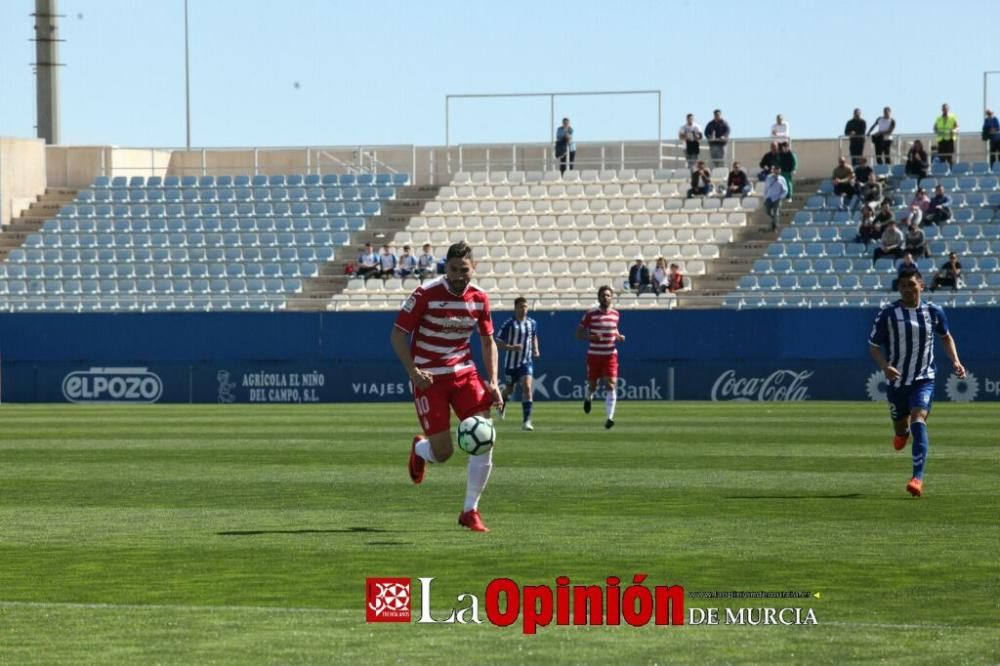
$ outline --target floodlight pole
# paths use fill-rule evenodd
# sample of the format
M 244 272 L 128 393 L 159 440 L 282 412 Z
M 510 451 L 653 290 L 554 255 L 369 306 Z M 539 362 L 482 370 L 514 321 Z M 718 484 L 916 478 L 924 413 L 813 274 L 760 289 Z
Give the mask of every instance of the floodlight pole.
M 184 47 L 185 69 L 185 95 L 186 117 L 186 146 L 187 150 L 191 150 L 191 118 L 190 95 L 190 77 L 189 54 L 189 37 L 188 0 L 184 0 Z

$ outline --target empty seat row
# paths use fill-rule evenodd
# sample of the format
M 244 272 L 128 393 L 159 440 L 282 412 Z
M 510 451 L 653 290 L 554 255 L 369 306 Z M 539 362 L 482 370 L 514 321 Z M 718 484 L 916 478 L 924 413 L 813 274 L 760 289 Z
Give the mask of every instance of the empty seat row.
M 711 213 L 664 213 L 650 214 L 640 213 L 559 215 L 455 216 L 443 216 L 413 217 L 407 225 L 406 230 L 480 229 L 487 230 L 495 229 L 572 228 L 582 229 L 595 228 L 599 229 L 613 227 L 656 228 L 694 226 L 718 226 L 741 227 L 747 225 L 747 213 L 727 212 Z
M 603 213 L 656 213 L 664 211 L 723 211 L 756 210 L 760 204 L 759 199 L 753 197 L 735 198 L 696 197 L 688 199 L 675 198 L 671 199 L 656 198 L 646 199 L 547 199 L 505 200 L 430 201 L 424 206 L 423 214 L 428 216 L 447 215 L 491 215 L 526 214 Z
M 308 261 L 322 263 L 334 259 L 333 248 L 318 247 L 314 248 L 292 247 L 225 247 L 99 248 L 75 249 L 71 248 L 27 249 L 17 248 L 11 251 L 8 262 L 0 265 L 0 269 L 12 274 L 35 264 L 56 264 L 131 263 L 156 265 L 169 262 L 178 263 L 192 262 L 199 263 L 246 262 L 263 263 L 279 261 Z
M 889 303 L 892 297 L 884 293 L 826 293 L 815 295 L 803 291 L 784 292 L 735 292 L 727 296 L 723 302 L 723 307 L 738 309 L 773 308 L 817 308 L 840 307 L 863 307 L 874 308 L 881 307 Z M 1000 301 L 1000 292 L 984 290 L 980 292 L 958 293 L 944 295 L 939 292 L 935 295 L 934 302 L 949 308 L 996 306 Z
M 228 188 L 194 189 L 158 189 L 136 188 L 116 190 L 82 190 L 74 200 L 78 203 L 165 203 L 264 202 L 383 201 L 395 199 L 397 191 L 393 188 L 314 187 L 309 188 Z
M 103 278 L 99 279 L 37 280 L 0 280 L 0 295 L 23 295 L 34 294 L 43 295 L 128 294 L 151 294 L 268 293 L 277 294 L 298 293 L 302 292 L 302 280 L 298 278 L 177 278 L 173 279 L 167 278 Z
M 573 170 L 562 173 L 558 171 L 523 171 L 459 172 L 454 175 L 451 182 L 452 186 L 492 184 L 490 185 L 515 185 L 537 183 L 553 184 L 558 183 L 626 183 L 637 182 L 690 181 L 690 170 L 686 168 L 677 169 L 639 169 L 603 170 Z
M 309 247 L 330 247 L 347 245 L 351 236 L 346 232 L 243 232 L 213 233 L 191 232 L 187 233 L 120 233 L 114 234 L 52 233 L 32 234 L 25 242 L 25 249 L 48 248 L 116 248 L 211 247 L 281 247 L 286 246 Z
M 22 264 L 0 265 L 0 279 L 36 280 L 47 279 L 146 278 L 186 277 L 285 277 L 314 276 L 318 271 L 316 262 L 304 260 L 300 257 L 289 259 L 284 257 L 270 262 L 247 262 L 241 261 L 219 262 L 168 262 L 158 263 Z
M 248 217 L 232 218 L 188 218 L 181 217 L 164 219 L 113 218 L 101 219 L 59 218 L 47 220 L 40 230 L 44 232 L 108 233 L 157 232 L 230 232 L 273 231 L 277 232 L 298 231 L 359 231 L 365 229 L 365 219 L 360 217 L 325 217 L 299 218 L 285 217 L 263 218 Z
M 71 294 L 57 295 L 0 295 L 0 311 L 7 312 L 127 312 L 222 311 L 273 311 L 286 309 L 287 296 L 283 294 Z
M 350 216 L 372 216 L 380 214 L 381 204 L 377 202 L 325 202 L 295 203 L 245 202 L 237 203 L 108 204 L 66 204 L 60 210 L 57 217 L 66 218 L 173 218 L 182 217 L 195 218 L 218 217 L 295 217 L 309 215 Z
M 366 174 L 324 174 L 256 175 L 150 176 L 117 176 L 110 178 L 102 176 L 95 179 L 93 188 L 111 188 L 115 189 L 137 187 L 155 188 L 160 187 L 172 188 L 183 187 L 276 186 L 347 185 L 405 186 L 410 184 L 409 175 L 404 173 L 386 173 Z
M 409 243 L 421 245 L 428 242 L 437 247 L 464 240 L 474 246 L 504 244 L 561 244 L 566 245 L 599 243 L 603 244 L 650 243 L 730 243 L 733 239 L 733 231 L 730 227 L 669 228 L 655 228 L 590 229 L 569 229 L 481 230 L 460 230 L 425 232 L 411 232 L 405 237 Z M 400 234 L 396 235 L 396 243 L 401 242 Z

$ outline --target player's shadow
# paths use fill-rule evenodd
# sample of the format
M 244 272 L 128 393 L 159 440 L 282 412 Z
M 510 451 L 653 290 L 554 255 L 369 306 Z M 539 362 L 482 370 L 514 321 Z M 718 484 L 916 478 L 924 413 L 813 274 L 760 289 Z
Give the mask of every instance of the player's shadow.
M 766 500 L 770 499 L 793 500 L 828 499 L 843 500 L 864 499 L 863 495 L 859 493 L 851 493 L 847 494 L 825 495 L 816 494 L 782 495 L 741 495 L 723 496 L 723 499 L 750 500 Z
M 222 536 L 247 536 L 270 535 L 327 534 L 348 534 L 371 533 L 389 533 L 394 531 L 379 528 L 367 527 L 349 527 L 347 528 L 321 529 L 290 529 L 268 530 L 238 530 L 217 532 L 216 534 Z

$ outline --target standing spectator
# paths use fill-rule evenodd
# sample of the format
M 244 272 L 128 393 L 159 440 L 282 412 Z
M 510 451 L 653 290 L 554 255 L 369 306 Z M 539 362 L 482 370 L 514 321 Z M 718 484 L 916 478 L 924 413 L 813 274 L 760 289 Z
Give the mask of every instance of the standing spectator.
M 860 224 L 854 242 L 864 244 L 866 248 L 874 240 L 878 237 L 874 219 L 874 213 L 870 207 L 866 206 L 862 208 Z
M 384 279 L 394 277 L 398 262 L 397 258 L 390 244 L 384 244 L 379 259 L 379 268 L 377 276 Z
M 941 287 L 949 287 L 953 290 L 957 290 L 960 285 L 960 281 L 962 273 L 962 265 L 958 260 L 955 252 L 950 252 L 948 256 L 948 261 L 942 265 L 935 275 L 930 289 L 932 292 Z
M 882 186 L 876 177 L 874 173 L 870 171 L 867 180 L 863 185 L 861 194 L 862 204 L 869 204 L 874 207 L 882 198 Z
M 839 206 L 840 210 L 846 210 L 856 192 L 855 174 L 851 166 L 847 166 L 847 161 L 845 157 L 841 156 L 838 160 L 838 165 L 833 169 L 832 176 L 833 190 L 834 194 L 840 197 L 841 202 Z
M 710 172 L 705 165 L 704 161 L 698 161 L 691 175 L 691 187 L 687 193 L 687 198 L 691 198 L 695 196 L 706 196 L 710 193 L 712 188 Z
M 930 205 L 930 198 L 928 197 L 924 188 L 918 188 L 914 196 L 909 205 L 911 206 L 917 206 L 924 217 L 927 213 Z
M 758 181 L 764 182 L 771 173 L 772 166 L 779 165 L 779 147 L 777 142 L 771 142 L 770 149 L 761 159 L 759 164 L 760 170 L 758 177 Z
M 868 131 L 871 136 L 875 150 L 876 164 L 891 164 L 891 145 L 896 124 L 895 120 L 891 117 L 891 107 L 885 107 L 882 115 L 876 120 Z
M 727 179 L 726 192 L 725 196 L 734 196 L 741 197 L 749 194 L 752 190 L 752 184 L 750 183 L 749 176 L 746 171 L 742 168 L 739 161 L 734 161 Z
M 780 209 L 782 201 L 787 197 L 789 189 L 787 182 L 781 174 L 779 166 L 776 164 L 771 167 L 771 172 L 765 182 L 764 198 L 765 210 L 771 219 L 771 231 L 776 230 L 780 219 Z
M 935 195 L 930 200 L 923 222 L 924 226 L 931 224 L 943 224 L 951 220 L 952 215 L 951 211 L 952 201 L 951 197 L 945 193 L 942 184 L 935 187 Z
M 398 273 L 401 278 L 406 278 L 414 275 L 417 269 L 417 259 L 411 254 L 411 246 L 406 243 L 403 247 L 403 252 L 398 259 Z
M 882 232 L 880 240 L 880 245 L 874 250 L 873 257 L 873 267 L 879 258 L 887 256 L 897 258 L 901 257 L 905 239 L 901 231 L 898 229 L 894 219 L 890 219 Z
M 661 256 L 657 258 L 655 267 L 652 278 L 655 292 L 659 294 L 665 293 L 669 288 L 669 270 L 667 266 L 665 258 Z
M 630 268 L 629 275 L 629 287 L 638 294 L 651 291 L 652 287 L 649 270 L 644 264 L 641 256 L 635 258 L 635 264 Z
M 789 143 L 791 139 L 790 134 L 789 124 L 784 120 L 782 115 L 778 114 L 776 117 L 776 122 L 771 126 L 770 136 L 772 140 L 780 143 Z
M 905 274 L 912 273 L 919 270 L 914 261 L 913 254 L 907 251 L 904 255 L 902 260 L 897 267 L 897 277 L 893 279 L 891 286 L 891 291 L 897 291 L 900 278 Z
M 433 254 L 431 245 L 427 243 L 422 246 L 423 252 L 417 261 L 417 269 L 418 276 L 422 279 L 428 279 L 437 274 L 437 261 Z
M 984 141 L 988 143 L 989 162 L 991 169 L 996 161 L 1000 160 L 1000 121 L 990 109 L 986 109 L 982 133 L 982 137 Z
M 920 139 L 914 141 L 907 154 L 905 169 L 905 173 L 917 179 L 918 183 L 928 175 L 929 163 L 929 159 L 927 153 L 922 144 Z
M 671 263 L 667 286 L 667 290 L 671 293 L 675 293 L 684 289 L 684 277 L 677 263 Z
M 560 172 L 565 173 L 567 166 L 567 156 L 569 169 L 573 171 L 576 151 L 576 144 L 574 138 L 574 131 L 571 125 L 569 118 L 563 118 L 561 126 L 556 129 L 555 154 L 560 163 Z
M 694 122 L 694 115 L 689 113 L 686 117 L 686 123 L 682 125 L 678 132 L 678 139 L 685 141 L 685 154 L 689 168 L 693 168 L 698 159 L 700 152 L 700 141 L 703 136 L 700 126 Z
M 779 164 L 782 176 L 785 178 L 788 191 L 787 198 L 791 199 L 793 195 L 793 191 L 794 187 L 793 180 L 794 173 L 797 169 L 797 158 L 794 152 L 792 151 L 789 143 L 785 142 L 780 144 L 779 159 Z
M 914 256 L 929 257 L 929 251 L 927 247 L 925 234 L 920 227 L 920 219 L 921 213 L 918 207 L 914 206 L 911 210 L 911 214 L 908 219 L 907 231 L 905 235 L 905 251 L 909 254 Z
M 951 165 L 955 154 L 955 141 L 959 128 L 959 124 L 956 116 L 950 114 L 950 109 L 948 104 L 941 104 L 942 115 L 935 120 L 933 128 L 937 141 L 937 147 L 938 159 Z
M 378 272 L 380 268 L 380 262 L 379 255 L 375 252 L 371 243 L 366 243 L 358 259 L 356 276 L 366 278 Z
M 730 126 L 722 117 L 721 110 L 717 109 L 713 111 L 713 119 L 705 126 L 705 136 L 709 144 L 711 158 L 713 167 L 720 167 L 724 166 L 726 146 L 728 142 L 730 134 Z
M 851 166 L 856 167 L 860 163 L 864 150 L 866 131 L 868 126 L 862 115 L 861 109 L 855 108 L 853 112 L 853 117 L 847 121 L 843 134 L 849 138 L 849 153 L 851 160 Z

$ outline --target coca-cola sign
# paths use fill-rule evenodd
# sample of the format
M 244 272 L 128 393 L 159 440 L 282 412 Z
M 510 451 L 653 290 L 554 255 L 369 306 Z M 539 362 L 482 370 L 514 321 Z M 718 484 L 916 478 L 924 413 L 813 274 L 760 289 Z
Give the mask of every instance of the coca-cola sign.
M 735 370 L 729 369 L 721 374 L 712 385 L 711 401 L 801 401 L 809 399 L 808 388 L 805 382 L 814 374 L 811 370 L 798 372 L 786 369 L 777 370 L 765 377 L 757 377 L 737 378 Z

